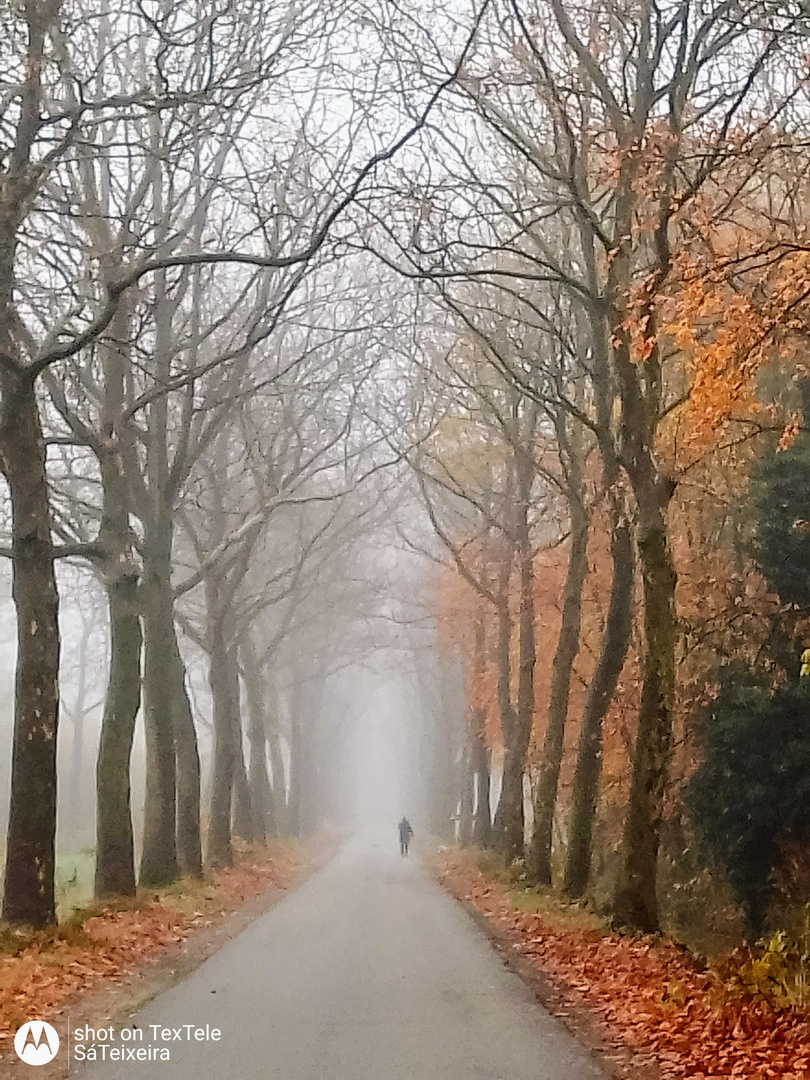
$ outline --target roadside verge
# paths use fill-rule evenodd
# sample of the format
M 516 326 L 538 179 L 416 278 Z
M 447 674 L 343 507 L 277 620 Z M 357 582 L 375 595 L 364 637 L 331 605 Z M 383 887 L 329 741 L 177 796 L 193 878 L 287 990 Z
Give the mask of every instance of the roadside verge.
M 0 938 L 0 1076 L 10 1078 L 29 1073 L 31 1068 L 19 1063 L 13 1048 L 13 1033 L 28 1019 L 48 1020 L 62 1036 L 69 1016 L 71 1026 L 113 1024 L 177 982 L 278 902 L 324 863 L 333 848 L 324 842 L 313 845 L 279 842 L 244 852 L 234 867 L 213 873 L 201 881 L 182 880 L 170 889 L 142 891 L 132 900 L 81 910 L 52 931 L 23 935 L 6 929 Z M 64 1066 L 56 1067 L 61 1054 L 51 1067 L 40 1067 L 36 1075 L 44 1080 L 63 1075 Z
M 601 1060 L 608 1073 L 619 1080 L 700 1080 L 722 1076 L 779 1077 L 789 1080 L 806 1080 L 810 1072 L 810 1009 L 777 1008 L 760 995 L 740 994 L 721 971 L 699 971 L 684 951 L 664 938 L 624 937 L 610 931 L 596 916 L 548 895 L 516 890 L 481 871 L 474 852 L 444 849 L 432 861 L 437 878 L 474 916 L 511 969 L 525 979 L 543 1005 Z

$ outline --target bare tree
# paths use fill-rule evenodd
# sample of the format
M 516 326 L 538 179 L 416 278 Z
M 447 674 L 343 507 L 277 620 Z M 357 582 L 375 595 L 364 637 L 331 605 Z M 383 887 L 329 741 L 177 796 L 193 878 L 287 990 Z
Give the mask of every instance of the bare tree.
M 155 363 L 164 373 L 144 406 L 159 427 L 166 390 L 167 360 L 160 337 L 167 326 L 175 269 L 221 264 L 283 270 L 305 265 L 323 246 L 363 186 L 421 127 L 438 97 L 456 77 L 459 65 L 445 67 L 438 82 L 422 83 L 411 97 L 397 79 L 385 96 L 397 131 L 387 142 L 370 117 L 379 80 L 360 69 L 340 72 L 349 82 L 336 95 L 355 93 L 357 106 L 348 124 L 338 123 L 331 152 L 322 154 L 320 139 L 291 140 L 307 209 L 260 205 L 254 229 L 238 229 L 237 241 L 223 249 L 216 231 L 191 237 L 153 169 L 138 178 L 149 198 L 149 213 L 126 216 L 140 202 L 118 186 L 129 174 L 128 156 L 147 139 L 173 127 L 180 146 L 189 129 L 199 131 L 201 111 L 227 127 L 228 113 L 257 85 L 283 88 L 265 103 L 283 109 L 293 89 L 300 90 L 302 59 L 329 62 L 329 43 L 338 17 L 316 5 L 271 10 L 259 2 L 226 9 L 204 3 L 160 4 L 156 14 L 115 12 L 101 2 L 93 20 L 69 0 L 26 3 L 8 11 L 9 32 L 3 46 L 9 106 L 2 124 L 3 151 L 0 178 L 0 359 L 2 366 L 0 457 L 12 504 L 12 546 L 19 636 L 14 755 L 4 911 L 9 920 L 40 925 L 53 920 L 53 850 L 59 646 L 52 511 L 37 387 L 42 374 L 80 356 L 113 327 L 125 296 L 149 276 L 155 282 Z M 109 252 L 79 267 L 80 246 L 70 224 L 72 203 L 67 173 L 88 142 L 104 145 L 103 126 L 115 133 L 109 145 L 124 146 L 124 165 L 112 171 L 114 215 L 123 216 L 122 261 Z M 148 705 L 151 766 L 144 879 L 168 881 L 176 871 L 170 763 L 174 753 L 167 718 Z M 145 584 L 149 602 L 147 621 L 159 625 L 165 647 L 171 622 L 166 590 L 155 586 L 171 553 L 162 529 L 162 550 L 153 547 Z M 124 759 L 133 699 L 130 689 L 121 705 Z M 193 154 L 200 141 L 190 138 L 185 153 L 189 166 L 204 171 L 208 161 Z M 102 76 L 99 58 L 115 51 L 120 64 Z M 129 619 L 126 649 L 136 653 L 135 624 Z M 65 239 L 57 249 L 37 241 L 56 232 Z M 162 664 L 148 647 L 147 684 L 154 685 L 152 659 Z M 253 196 L 252 179 L 243 172 L 242 194 Z M 316 79 L 303 97 L 311 103 L 319 89 Z M 180 199 L 194 202 L 194 183 Z

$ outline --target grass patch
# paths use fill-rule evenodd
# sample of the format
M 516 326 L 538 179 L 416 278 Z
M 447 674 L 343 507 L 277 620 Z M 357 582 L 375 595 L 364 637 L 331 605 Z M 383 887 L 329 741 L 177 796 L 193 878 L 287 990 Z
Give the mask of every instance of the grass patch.
M 69 917 L 78 910 L 83 908 L 92 901 L 94 885 L 95 865 L 95 853 L 93 849 L 85 849 L 77 853 L 59 857 L 55 868 L 55 888 L 57 908 L 57 918 L 61 920 Z
M 611 932 L 608 922 L 581 903 L 566 901 L 548 889 L 534 888 L 513 888 L 509 890 L 512 905 L 522 913 L 539 915 L 553 928 L 565 931 L 583 931 L 603 936 Z
M 585 931 L 602 935 L 610 932 L 609 923 L 582 902 L 568 901 L 551 889 L 543 887 L 528 887 L 525 883 L 525 870 L 522 860 L 516 860 L 508 867 L 499 853 L 486 849 L 469 849 L 463 854 L 471 858 L 478 870 L 488 879 L 506 887 L 515 909 L 523 913 L 540 915 L 551 927 L 562 930 Z
M 77 948 L 92 945 L 84 925 L 92 919 L 115 912 L 144 912 L 157 903 L 168 914 L 187 920 L 215 917 L 261 889 L 286 880 L 290 875 L 290 868 L 306 861 L 308 846 L 300 840 L 274 840 L 263 846 L 234 843 L 234 866 L 225 870 L 212 872 L 207 870 L 201 878 L 184 877 L 160 889 L 138 889 L 135 896 L 94 899 L 95 852 L 91 849 L 58 859 L 55 875 L 57 924 L 40 930 L 0 922 L 0 957 L 16 957 L 33 948 L 44 955 L 50 950 L 62 946 Z M 267 873 L 267 867 L 276 864 L 279 873 Z
M 503 884 L 509 884 L 511 880 L 510 874 L 503 858 L 495 850 L 475 848 L 468 851 L 473 855 L 475 863 L 480 872 L 489 878 Z
M 32 1014 L 44 1019 L 59 1009 L 66 1000 L 107 980 L 120 978 L 169 949 L 176 948 L 195 932 L 217 924 L 223 917 L 268 891 L 293 887 L 314 854 L 301 844 L 275 843 L 266 847 L 241 850 L 233 866 L 201 879 L 181 879 L 165 890 L 139 890 L 136 897 L 78 903 L 76 899 L 92 878 L 92 858 L 67 867 L 62 907 L 72 910 L 56 925 L 41 931 L 0 924 L 0 1046 L 11 1037 L 21 1021 Z

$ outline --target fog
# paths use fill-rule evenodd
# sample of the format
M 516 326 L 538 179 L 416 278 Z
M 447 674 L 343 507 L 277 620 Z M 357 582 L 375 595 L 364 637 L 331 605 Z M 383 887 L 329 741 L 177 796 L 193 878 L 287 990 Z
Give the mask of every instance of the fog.
M 444 747 L 445 767 L 460 768 L 460 741 L 464 717 L 463 693 L 460 685 L 449 717 L 436 697 L 436 663 L 451 665 L 439 679 L 448 678 L 453 659 L 440 656 L 426 582 L 433 566 L 426 555 L 400 539 L 389 521 L 359 540 L 349 586 L 360 591 L 361 603 L 321 607 L 315 597 L 308 625 L 317 643 L 317 628 L 335 617 L 340 642 L 318 660 L 323 665 L 317 676 L 304 674 L 302 686 L 292 685 L 282 663 L 268 671 L 268 722 L 274 725 L 279 751 L 275 758 L 267 751 L 268 778 L 277 803 L 291 808 L 294 798 L 304 801 L 299 822 L 276 823 L 273 832 L 307 834 L 323 829 L 343 837 L 372 828 L 395 844 L 396 823 L 406 815 L 421 835 L 433 835 L 437 821 L 429 787 L 437 766 L 436 749 Z M 69 879 L 85 854 L 92 859 L 96 841 L 96 768 L 109 671 L 109 626 L 102 585 L 85 566 L 64 564 L 59 567 L 61 648 L 60 690 L 63 714 L 58 739 L 57 863 Z M 201 760 L 201 795 L 203 808 L 211 800 L 216 743 L 208 656 L 191 634 L 181 631 L 179 636 Z M 9 568 L 5 565 L 2 579 L 4 708 L 2 712 L 0 794 L 4 824 L 9 795 L 14 667 L 14 614 L 9 589 Z M 142 711 L 135 727 L 130 773 L 136 861 L 140 856 L 146 792 L 146 756 Z M 307 678 L 319 681 L 305 722 L 293 714 L 307 696 Z M 431 541 L 412 505 L 406 516 L 428 546 Z M 243 732 L 243 754 L 248 761 L 251 753 L 249 732 Z M 240 688 L 241 711 L 249 712 L 246 688 Z M 446 836 L 455 829 L 452 819 L 444 822 Z M 295 649 L 308 647 L 305 635 Z
M 588 0 L 397 0 L 143 0 L 123 7 L 104 0 L 0 1 L 0 831 L 5 844 L 2 919 L 12 926 L 47 927 L 93 897 L 99 904 L 199 881 L 275 852 L 306 852 L 369 827 L 390 831 L 406 816 L 425 844 L 484 850 L 519 882 L 591 903 L 633 931 L 691 936 L 705 952 L 731 904 L 738 938 L 755 942 L 806 905 L 808 823 L 804 728 L 789 726 L 805 712 L 810 660 L 807 570 L 810 278 L 806 4 Z M 774 798 L 758 800 L 745 770 L 760 768 L 759 749 Z
M 380 672 L 356 672 L 348 707 L 352 713 L 346 757 L 346 785 L 343 798 L 347 813 L 346 822 L 360 827 L 387 824 L 389 828 L 403 816 L 409 816 L 414 825 L 425 819 L 417 783 L 415 736 L 418 732 L 418 718 L 409 714 L 407 687 L 404 679 L 395 672 L 386 672 L 385 656 L 376 656 L 371 662 Z

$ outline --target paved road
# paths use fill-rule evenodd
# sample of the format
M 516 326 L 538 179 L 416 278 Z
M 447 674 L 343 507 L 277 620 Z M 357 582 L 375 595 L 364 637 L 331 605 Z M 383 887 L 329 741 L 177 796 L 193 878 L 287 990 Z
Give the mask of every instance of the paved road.
M 464 911 L 435 884 L 413 854 L 406 860 L 397 855 L 394 833 L 387 843 L 367 837 L 351 841 L 325 868 L 251 926 L 177 986 L 157 998 L 131 1021 L 147 1034 L 144 1041 L 129 1046 L 168 1046 L 172 1060 L 72 1066 L 71 1075 L 86 1080 L 145 1080 L 146 1076 L 176 1080 L 251 1080 L 255 1077 L 297 1080 L 594 1080 L 603 1076 L 583 1049 L 537 1005 L 524 983 L 506 969 Z M 150 1024 L 176 1029 L 185 1024 L 216 1027 L 223 1033 L 219 1042 L 177 1041 L 165 1044 L 151 1038 Z

